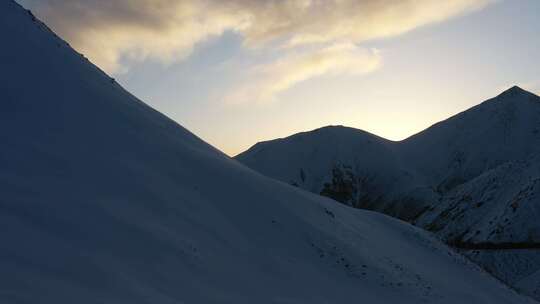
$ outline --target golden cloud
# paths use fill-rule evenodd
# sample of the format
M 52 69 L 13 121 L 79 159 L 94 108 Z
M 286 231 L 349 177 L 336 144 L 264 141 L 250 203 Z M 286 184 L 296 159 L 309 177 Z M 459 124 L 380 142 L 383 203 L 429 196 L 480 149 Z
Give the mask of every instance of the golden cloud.
M 263 0 L 59 0 L 19 0 L 31 8 L 76 48 L 108 72 L 120 72 L 124 67 L 119 63 L 124 56 L 133 60 L 157 59 L 167 63 L 183 59 L 190 54 L 196 44 L 230 30 L 240 34 L 248 47 L 264 46 L 271 42 L 280 46 L 292 47 L 309 44 L 320 44 L 324 46 L 342 41 L 350 41 L 357 43 L 372 39 L 398 35 L 424 25 L 445 20 L 451 17 L 481 8 L 494 0 Z
M 305 51 L 291 53 L 276 61 L 258 66 L 250 70 L 249 81 L 242 82 L 241 86 L 234 89 L 225 96 L 225 102 L 229 104 L 235 104 L 249 102 L 263 103 L 273 101 L 276 95 L 288 89 L 298 83 L 322 75 L 338 75 L 342 74 L 355 75 L 368 73 L 378 68 L 380 64 L 380 57 L 377 51 L 358 47 L 351 43 L 343 43 L 329 46 L 321 49 L 317 48 Z

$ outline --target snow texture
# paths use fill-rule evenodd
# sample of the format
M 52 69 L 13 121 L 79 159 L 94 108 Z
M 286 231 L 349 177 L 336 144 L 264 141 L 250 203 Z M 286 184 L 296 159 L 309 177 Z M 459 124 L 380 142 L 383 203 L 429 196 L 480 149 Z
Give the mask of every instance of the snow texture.
M 540 271 L 540 205 L 540 97 L 514 86 L 498 96 L 433 126 L 422 132 L 400 142 L 392 142 L 360 130 L 338 126 L 328 127 L 258 144 L 235 158 L 244 164 L 266 175 L 309 191 L 324 195 L 351 206 L 379 211 L 410 222 L 435 233 L 445 242 L 462 250 L 467 256 L 503 281 L 540 300 L 540 280 L 532 282 L 540 276 L 529 276 L 534 272 Z
M 262 176 L 213 148 L 180 126 L 135 98 L 55 35 L 31 14 L 12 1 L 0 1 L 0 31 L 4 42 L 0 52 L 0 169 L 0 302 L 21 304 L 96 303 L 352 303 L 529 303 L 533 301 L 515 293 L 420 229 L 378 213 L 356 210 Z

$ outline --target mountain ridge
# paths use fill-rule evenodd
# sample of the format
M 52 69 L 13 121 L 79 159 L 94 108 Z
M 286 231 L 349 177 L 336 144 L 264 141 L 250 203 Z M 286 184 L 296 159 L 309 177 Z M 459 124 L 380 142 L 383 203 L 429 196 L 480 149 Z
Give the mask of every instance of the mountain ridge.
M 531 299 L 518 295 L 423 231 L 387 216 L 367 211 L 354 210 L 263 176 L 231 159 L 124 90 L 114 81 L 73 50 L 43 30 L 37 19 L 12 1 L 0 1 L 0 33 L 8 42 L 0 50 L 0 136 L 4 145 L 0 151 L 0 269 L 0 303 L 142 303 L 348 303 L 355 299 L 370 303 L 417 303 L 423 301 L 442 303 L 470 302 L 481 303 L 534 303 Z
M 540 259 L 516 252 L 509 254 L 476 254 L 474 249 L 488 248 L 511 249 L 525 249 L 528 243 L 532 250 L 540 239 L 540 227 L 534 219 L 540 215 L 534 207 L 539 201 L 540 190 L 533 181 L 540 179 L 540 97 L 515 86 L 496 96 L 436 124 L 404 140 L 389 143 L 390 156 L 356 142 L 366 142 L 369 133 L 358 131 L 354 138 L 337 143 L 320 141 L 310 145 L 308 140 L 301 144 L 293 144 L 287 139 L 267 145 L 255 153 L 250 149 L 236 157 L 238 161 L 266 175 L 357 208 L 375 210 L 401 219 L 433 232 L 450 245 L 468 252 L 467 256 L 512 286 L 539 286 L 526 291 L 540 299 L 540 282 L 520 282 L 529 271 L 514 272 L 514 261 L 528 262 L 532 269 L 540 269 Z M 313 152 L 318 156 L 310 158 L 296 157 L 319 146 L 328 146 Z M 348 147 L 348 154 L 336 154 L 333 146 Z M 298 169 L 305 173 L 303 179 L 298 180 Z M 312 140 L 317 142 L 317 136 L 311 134 Z M 310 185 L 302 180 L 313 181 Z M 303 135 L 309 137 L 309 132 Z
M 251 146 L 244 151 L 231 157 L 236 158 L 242 154 L 256 147 L 277 141 L 284 140 L 294 136 L 303 135 L 308 135 L 313 132 L 319 132 L 328 129 L 345 129 L 358 131 L 390 143 L 402 143 L 418 135 L 427 130 L 437 126 L 469 110 L 470 110 L 499 97 L 520 95 L 534 97 L 539 97 L 535 93 L 526 90 L 516 85 L 514 85 L 500 93 L 496 96 L 460 112 L 453 115 L 441 121 L 435 123 L 424 129 L 401 140 L 392 140 L 360 128 L 352 127 L 338 124 L 336 125 L 327 125 L 310 130 L 298 132 L 288 136 L 272 139 L 260 141 Z

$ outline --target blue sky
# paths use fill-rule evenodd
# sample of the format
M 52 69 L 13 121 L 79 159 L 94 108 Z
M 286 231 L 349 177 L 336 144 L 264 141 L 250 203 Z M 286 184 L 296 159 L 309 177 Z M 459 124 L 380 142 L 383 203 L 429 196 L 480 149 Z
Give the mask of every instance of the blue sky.
M 540 93 L 540 17 L 540 0 L 375 1 L 312 1 L 308 0 L 276 1 L 235 0 L 231 2 L 155 0 L 119 0 L 113 3 L 103 0 L 19 0 L 21 4 L 29 8 L 90 59 L 111 74 L 132 93 L 226 153 L 233 155 L 259 141 L 281 137 L 331 124 L 356 127 L 393 140 L 399 140 L 480 102 L 515 84 Z

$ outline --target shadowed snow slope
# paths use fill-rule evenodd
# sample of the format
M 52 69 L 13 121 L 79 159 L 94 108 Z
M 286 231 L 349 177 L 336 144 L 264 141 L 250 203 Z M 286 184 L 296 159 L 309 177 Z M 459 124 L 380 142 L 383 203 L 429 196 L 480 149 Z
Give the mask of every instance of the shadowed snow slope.
M 412 163 L 430 185 L 437 187 L 439 191 L 444 192 L 508 161 L 524 160 L 533 154 L 540 152 L 540 97 L 516 87 L 512 87 L 501 94 L 453 117 L 437 124 L 420 133 L 405 140 L 400 145 L 401 151 L 407 161 Z
M 328 127 L 258 144 L 235 158 L 243 163 L 264 174 L 313 192 L 327 196 L 354 207 L 376 210 L 408 221 L 434 232 L 450 244 L 466 250 L 467 255 L 501 279 L 525 292 L 540 298 L 540 281 L 530 282 L 540 276 L 531 274 L 540 270 L 540 223 L 537 219 L 540 215 L 540 97 L 514 86 L 496 97 L 433 126 L 401 142 L 391 142 L 359 130 L 341 127 Z M 495 253 L 496 249 L 507 250 L 503 253 Z M 490 250 L 481 253 L 477 250 Z
M 382 211 L 406 220 L 414 220 L 443 195 L 487 172 L 509 162 L 521 161 L 540 153 L 540 97 L 514 86 L 496 97 L 433 126 L 401 142 L 392 142 L 360 130 L 338 126 L 326 127 L 309 132 L 300 133 L 286 138 L 259 143 L 235 158 L 249 167 L 269 176 L 313 192 L 325 195 L 352 206 Z
M 529 302 L 418 229 L 380 214 L 352 209 L 264 177 L 246 168 L 200 140 L 189 132 L 133 97 L 53 34 L 30 14 L 12 1 L 0 1 L 0 32 L 5 42 L 0 50 L 0 136 L 2 143 L 0 154 L 0 303 L 7 303 L 311 303 L 525 303 Z

